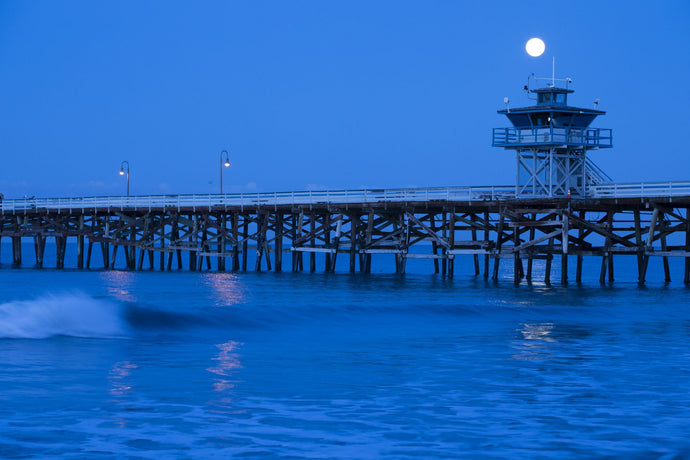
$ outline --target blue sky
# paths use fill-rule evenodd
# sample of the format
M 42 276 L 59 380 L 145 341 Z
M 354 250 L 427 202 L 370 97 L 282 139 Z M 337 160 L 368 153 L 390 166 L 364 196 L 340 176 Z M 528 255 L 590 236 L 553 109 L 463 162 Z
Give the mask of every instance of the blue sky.
M 614 129 L 614 148 L 593 153 L 590 157 L 618 182 L 690 180 L 689 134 L 690 80 L 690 3 L 686 1 L 645 2 L 581 1 L 574 2 L 350 1 L 117 1 L 0 1 L 0 190 L 6 197 L 123 195 L 124 179 L 117 174 L 122 160 L 131 163 L 131 194 L 218 193 L 219 151 L 229 149 L 232 166 L 224 171 L 224 190 L 230 192 L 466 185 L 511 185 L 515 179 L 514 154 L 491 146 L 491 128 L 509 125 L 499 111 L 507 95 L 513 107 L 531 104 L 521 90 L 529 74 L 550 75 L 552 55 L 556 57 L 556 75 L 574 79 L 570 104 L 589 107 L 597 97 L 606 113 L 595 126 Z M 525 54 L 524 43 L 535 35 L 546 41 L 546 54 L 536 59 Z

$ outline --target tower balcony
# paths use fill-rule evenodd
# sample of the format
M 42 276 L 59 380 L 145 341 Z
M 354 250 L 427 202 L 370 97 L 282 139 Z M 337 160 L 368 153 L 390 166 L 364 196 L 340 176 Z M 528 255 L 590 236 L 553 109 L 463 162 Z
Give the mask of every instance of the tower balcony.
M 612 147 L 612 130 L 596 128 L 573 128 L 547 126 L 535 128 L 493 128 L 492 146 L 508 148 L 561 146 L 586 148 L 591 149 Z

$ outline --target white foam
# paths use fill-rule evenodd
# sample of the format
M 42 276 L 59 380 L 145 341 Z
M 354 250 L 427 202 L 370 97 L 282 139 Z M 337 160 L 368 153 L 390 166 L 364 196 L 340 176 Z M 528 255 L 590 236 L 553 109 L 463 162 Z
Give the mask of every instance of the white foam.
M 40 339 L 60 335 L 80 337 L 114 337 L 123 335 L 123 325 L 120 317 L 118 305 L 109 301 L 93 298 L 83 293 L 78 292 L 43 296 L 32 300 L 16 301 L 0 304 L 0 338 L 29 338 Z

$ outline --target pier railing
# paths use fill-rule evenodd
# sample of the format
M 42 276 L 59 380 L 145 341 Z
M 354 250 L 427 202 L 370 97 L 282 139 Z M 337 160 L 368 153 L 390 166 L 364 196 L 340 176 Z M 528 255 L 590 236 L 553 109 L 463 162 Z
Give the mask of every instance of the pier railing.
M 690 196 L 690 182 L 657 182 L 653 183 L 617 183 L 594 185 L 589 186 L 589 196 L 596 198 L 641 198 L 664 197 Z
M 154 208 L 193 209 L 233 207 L 256 207 L 288 205 L 307 205 L 373 203 L 451 201 L 498 200 L 515 198 L 515 186 L 485 186 L 483 187 L 462 187 L 352 190 L 225 194 L 159 195 L 120 197 L 109 196 L 74 198 L 28 198 L 2 200 L 1 205 L 2 212 L 13 212 L 40 209 L 52 210 L 123 209 L 150 209 Z
M 334 205 L 415 202 L 470 201 L 506 200 L 515 198 L 515 186 L 483 186 L 481 187 L 455 187 L 318 191 L 226 194 L 157 195 L 123 197 L 103 196 L 98 197 L 38 198 L 8 199 L 0 201 L 0 209 L 3 213 L 10 212 L 40 210 L 54 210 L 61 211 L 97 209 L 151 209 L 155 208 L 190 209 L 237 207 L 243 208 L 270 207 L 290 205 L 319 205 L 330 204 Z M 641 198 L 690 196 L 690 182 L 659 182 L 657 183 L 619 183 L 592 185 L 588 186 L 588 198 Z M 519 196 L 523 199 L 536 198 L 546 198 L 542 196 Z

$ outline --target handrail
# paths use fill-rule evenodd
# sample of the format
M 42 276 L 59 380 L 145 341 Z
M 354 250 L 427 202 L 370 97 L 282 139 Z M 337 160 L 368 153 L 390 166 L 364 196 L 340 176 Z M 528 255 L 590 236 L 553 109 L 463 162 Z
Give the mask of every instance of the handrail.
M 517 128 L 516 127 L 500 128 L 493 128 L 492 146 L 503 147 L 525 145 L 547 145 L 554 144 L 575 146 L 607 148 L 612 147 L 612 130 L 605 128 L 577 128 L 546 126 L 541 127 Z
M 667 197 L 690 196 L 690 182 L 684 181 L 682 182 L 666 182 L 644 183 L 623 183 L 590 185 L 588 188 L 588 196 L 595 198 L 638 198 L 661 197 Z
M 103 196 L 89 197 L 8 199 L 0 201 L 0 211 L 5 212 L 28 211 L 38 209 L 65 211 L 91 209 L 133 209 L 172 208 L 178 209 L 189 208 L 194 210 L 198 208 L 257 207 L 285 205 L 341 205 L 357 203 L 452 201 L 501 200 L 515 197 L 515 186 L 485 187 L 442 187 L 399 189 L 377 189 L 322 191 L 279 192 L 236 194 L 149 195 L 122 197 Z
M 376 203 L 418 202 L 473 201 L 506 200 L 515 198 L 515 186 L 481 186 L 477 187 L 441 187 L 398 189 L 376 189 L 321 191 L 280 192 L 240 194 L 166 195 L 154 195 L 119 197 L 108 196 L 92 197 L 40 198 L 7 199 L 0 201 L 0 209 L 1 213 L 40 210 L 66 212 L 76 210 L 83 211 L 87 209 L 135 209 L 170 208 L 175 209 L 190 208 L 194 210 L 198 208 L 214 209 L 232 207 L 257 207 L 287 205 L 338 205 Z M 680 182 L 631 183 L 620 183 L 589 185 L 587 189 L 587 197 L 592 198 L 630 198 L 690 196 L 690 181 Z M 520 199 L 542 198 L 525 195 Z

